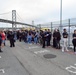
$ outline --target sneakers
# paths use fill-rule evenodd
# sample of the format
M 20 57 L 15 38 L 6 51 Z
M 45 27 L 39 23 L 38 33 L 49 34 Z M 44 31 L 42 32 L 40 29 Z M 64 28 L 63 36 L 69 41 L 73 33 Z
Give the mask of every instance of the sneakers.
M 62 52 L 64 52 L 64 49 L 62 49 Z M 70 50 L 66 49 L 67 52 Z
M 65 51 L 70 51 L 68 49 Z
M 4 51 L 0 50 L 0 54 L 1 53 Z
M 75 53 L 76 55 L 76 52 Z
M 0 57 L 1 59 L 1 55 Z
M 61 51 L 64 52 L 64 50 Z

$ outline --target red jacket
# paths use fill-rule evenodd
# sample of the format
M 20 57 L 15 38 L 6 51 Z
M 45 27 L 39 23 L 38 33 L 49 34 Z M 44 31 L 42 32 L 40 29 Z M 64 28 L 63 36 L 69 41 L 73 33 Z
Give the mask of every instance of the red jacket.
M 6 37 L 5 33 L 2 33 L 1 36 L 2 36 L 2 40 L 5 40 L 6 38 Z

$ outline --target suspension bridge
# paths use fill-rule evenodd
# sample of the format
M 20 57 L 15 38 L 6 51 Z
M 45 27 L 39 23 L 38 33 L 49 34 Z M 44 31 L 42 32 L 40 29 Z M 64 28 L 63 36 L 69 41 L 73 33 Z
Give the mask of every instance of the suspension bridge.
M 13 26 L 9 28 L 16 29 L 18 28 L 17 25 L 21 25 L 26 26 L 38 28 L 37 26 L 30 24 L 19 22 L 16 21 L 17 16 L 15 15 L 17 14 L 16 11 L 17 10 L 12 10 L 12 20 L 2 19 L 0 17 L 0 22 L 5 23 L 13 24 L 11 25 Z M 9 14 L 7 13 L 2 13 L 4 14 L 0 14 L 0 15 Z M 21 18 L 19 15 L 18 16 Z M 2 26 L 2 28 L 3 28 L 3 27 Z M 4 28 L 5 28 L 5 27 L 4 26 Z

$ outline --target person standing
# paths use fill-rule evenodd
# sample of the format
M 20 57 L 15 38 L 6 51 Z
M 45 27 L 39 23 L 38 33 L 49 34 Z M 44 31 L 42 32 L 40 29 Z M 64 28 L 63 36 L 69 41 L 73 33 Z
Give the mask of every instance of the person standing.
M 74 30 L 73 37 L 73 41 L 72 42 L 74 47 L 74 51 L 76 55 L 76 48 L 75 50 L 76 46 L 76 30 Z
M 12 31 L 10 31 L 9 36 L 10 43 L 10 47 L 15 47 L 15 44 L 14 35 Z
M 5 42 L 6 36 L 4 32 L 5 31 L 1 31 L 2 41 L 2 46 L 5 46 Z
M 31 32 L 28 32 L 27 39 L 27 41 L 29 44 L 32 43 L 32 39 Z
M 64 52 L 64 50 L 68 51 L 67 47 L 68 39 L 68 34 L 66 30 L 67 29 L 62 30 L 64 31 L 62 35 L 63 35 L 63 41 L 62 52 Z
M 43 31 L 41 29 L 40 31 L 39 35 L 40 33 L 39 38 L 39 42 L 41 46 L 42 44 L 42 37 Z
M 50 30 L 51 29 L 48 29 L 46 37 L 47 37 L 47 46 L 50 46 L 50 43 L 52 34 Z
M 56 49 L 60 49 L 60 45 L 61 35 L 58 29 L 57 28 L 56 37 L 57 37 L 56 40 Z
M 41 34 L 42 38 L 42 48 L 46 48 L 45 47 L 46 35 L 44 31 L 42 31 L 42 36 Z
M 34 43 L 37 44 L 38 42 L 38 37 L 39 35 L 37 30 L 36 33 L 34 37 Z
M 22 39 L 22 31 L 19 31 L 19 40 L 21 43 Z
M 2 40 L 1 31 L 0 32 L 0 52 L 4 52 L 1 50 L 2 43 Z
M 57 37 L 56 35 L 58 35 L 56 33 L 56 31 L 57 33 L 56 28 L 53 33 L 53 46 L 55 49 L 57 45 L 56 41 Z

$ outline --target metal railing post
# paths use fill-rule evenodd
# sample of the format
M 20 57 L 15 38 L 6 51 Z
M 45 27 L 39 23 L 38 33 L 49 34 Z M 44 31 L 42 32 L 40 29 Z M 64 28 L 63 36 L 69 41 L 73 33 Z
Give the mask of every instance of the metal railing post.
M 52 34 L 53 30 L 52 27 L 53 29 L 52 25 L 52 21 L 51 23 L 51 32 Z
M 69 31 L 68 36 L 68 47 L 70 47 L 70 40 L 71 42 L 70 37 L 70 19 L 68 19 L 68 25 L 69 23 L 68 27 L 69 25 L 68 33 Z

